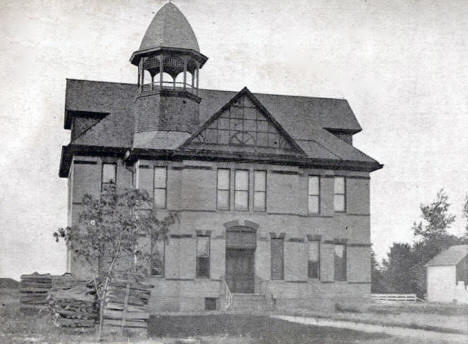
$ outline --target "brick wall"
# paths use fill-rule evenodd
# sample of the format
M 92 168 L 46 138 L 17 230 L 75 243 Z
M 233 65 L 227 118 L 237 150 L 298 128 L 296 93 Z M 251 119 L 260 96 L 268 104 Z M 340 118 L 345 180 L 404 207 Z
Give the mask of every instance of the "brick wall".
M 249 221 L 257 225 L 257 246 L 255 254 L 255 276 L 258 281 L 271 280 L 270 233 L 285 233 L 284 258 L 285 280 L 269 282 L 279 304 L 305 304 L 312 303 L 316 306 L 341 298 L 366 296 L 370 290 L 370 250 L 369 179 L 366 173 L 340 171 L 340 175 L 347 175 L 347 213 L 335 213 L 333 209 L 333 170 L 301 170 L 296 168 L 255 164 L 222 164 L 192 161 L 186 162 L 138 161 L 138 186 L 153 195 L 153 166 L 168 165 L 167 194 L 168 209 L 180 211 L 181 222 L 172 227 L 170 242 L 166 247 L 165 268 L 165 278 L 156 279 L 161 289 L 156 289 L 159 296 L 152 305 L 156 310 L 199 310 L 204 308 L 204 297 L 221 297 L 220 280 L 225 274 L 225 223 L 236 220 L 241 225 Z M 216 185 L 217 167 L 267 170 L 267 212 L 241 211 L 216 211 Z M 73 202 L 71 206 L 72 223 L 76 225 L 80 209 L 80 199 L 84 193 L 98 194 L 100 190 L 102 163 L 109 160 L 96 157 L 74 157 L 79 161 L 88 161 L 88 163 L 73 163 L 71 175 L 71 187 Z M 196 279 L 196 230 L 201 231 L 211 231 L 211 243 L 210 280 Z M 320 241 L 320 280 L 309 280 L 307 274 L 307 235 L 318 237 Z M 347 243 L 347 282 L 334 282 L 334 244 L 336 240 Z M 308 175 L 320 175 L 320 214 L 311 216 L 307 214 L 307 185 Z M 117 186 L 128 187 L 132 185 L 132 173 L 117 159 Z M 87 269 L 82 263 L 71 263 L 71 271 L 81 276 L 86 275 Z M 253 185 L 251 177 L 250 200 L 253 195 Z M 158 210 L 162 217 L 168 210 Z M 257 292 L 260 284 L 256 283 Z

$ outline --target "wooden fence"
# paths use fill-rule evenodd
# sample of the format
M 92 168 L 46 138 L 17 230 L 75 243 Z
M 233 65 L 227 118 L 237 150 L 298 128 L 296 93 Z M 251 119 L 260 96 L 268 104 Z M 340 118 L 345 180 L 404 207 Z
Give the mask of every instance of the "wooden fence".
M 147 323 L 149 318 L 148 305 L 151 294 L 151 290 L 152 286 L 144 284 L 140 281 L 133 279 L 122 279 L 116 278 L 110 284 L 105 301 L 104 312 L 104 332 L 117 332 L 125 334 L 141 334 L 146 335 L 148 326 Z
M 424 301 L 420 299 L 419 299 L 416 294 L 372 294 L 372 300 L 378 302 L 413 302 Z

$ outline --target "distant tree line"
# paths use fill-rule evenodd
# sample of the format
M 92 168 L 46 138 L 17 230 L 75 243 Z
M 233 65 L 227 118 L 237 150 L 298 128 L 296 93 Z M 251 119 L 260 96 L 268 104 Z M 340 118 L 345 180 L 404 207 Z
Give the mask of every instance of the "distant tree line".
M 462 210 L 462 216 L 466 221 L 464 234 L 460 236 L 450 234 L 448 230 L 457 217 L 449 212 L 448 196 L 442 188 L 432 203 L 420 205 L 422 221 L 414 222 L 411 228 L 414 235 L 414 240 L 412 244 L 404 243 L 393 243 L 387 256 L 379 265 L 372 251 L 371 262 L 372 293 L 415 293 L 422 298 L 426 292 L 426 271 L 425 264 L 431 259 L 442 251 L 453 245 L 468 244 L 468 193 L 465 199 Z

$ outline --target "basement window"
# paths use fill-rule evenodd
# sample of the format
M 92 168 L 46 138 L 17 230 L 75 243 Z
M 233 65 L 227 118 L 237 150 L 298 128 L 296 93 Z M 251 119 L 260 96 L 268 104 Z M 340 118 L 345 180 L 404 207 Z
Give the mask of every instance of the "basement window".
M 212 310 L 217 310 L 217 298 L 213 298 L 210 297 L 206 298 L 205 299 L 205 310 L 211 311 Z

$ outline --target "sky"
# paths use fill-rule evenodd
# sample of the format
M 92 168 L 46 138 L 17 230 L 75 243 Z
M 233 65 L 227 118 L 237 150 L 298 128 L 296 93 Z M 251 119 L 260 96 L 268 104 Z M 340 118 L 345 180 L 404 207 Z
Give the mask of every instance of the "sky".
M 200 87 L 238 91 L 246 85 L 252 92 L 343 98 L 348 100 L 364 130 L 353 137 L 356 146 L 386 166 L 371 175 L 371 221 L 373 248 L 381 260 L 393 242 L 413 242 L 411 226 L 420 216 L 419 205 L 433 200 L 439 189 L 445 188 L 457 220 L 450 231 L 455 234 L 461 234 L 466 222 L 461 216 L 462 203 L 468 191 L 468 22 L 468 2 L 463 0 L 297 0 L 293 1 L 273 0 L 173 0 L 191 23 L 202 51 L 209 59 L 200 73 Z M 61 146 L 69 143 L 70 133 L 63 129 L 63 122 L 66 78 L 136 83 L 137 71 L 128 61 L 132 52 L 137 50 L 146 29 L 156 12 L 167 1 L 155 0 L 2 0 L 0 4 L 0 148 L 0 276 L 18 278 L 21 274 L 35 272 L 59 274 L 65 272 L 65 248 L 54 242 L 51 233 L 67 222 L 67 181 L 58 177 Z

